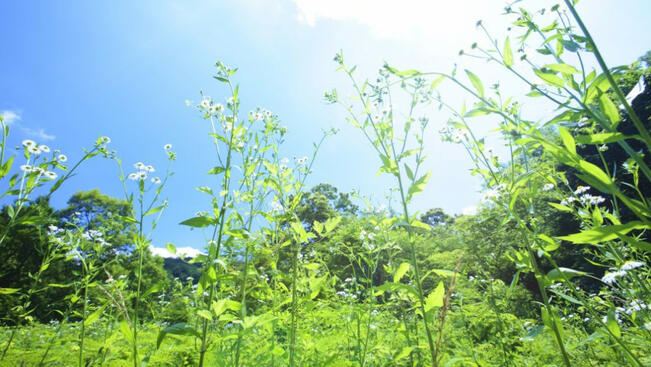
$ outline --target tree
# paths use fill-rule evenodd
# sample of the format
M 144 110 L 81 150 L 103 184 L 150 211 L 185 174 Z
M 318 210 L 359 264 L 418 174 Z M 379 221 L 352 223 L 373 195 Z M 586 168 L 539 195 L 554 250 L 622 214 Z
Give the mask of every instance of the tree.
M 95 230 L 101 230 L 104 239 L 110 244 L 111 250 L 108 254 L 123 251 L 129 251 L 135 231 L 134 224 L 119 218 L 128 216 L 131 212 L 131 206 L 127 201 L 117 199 L 101 193 L 97 188 L 89 191 L 80 191 L 74 194 L 68 201 L 68 206 L 59 212 L 62 227 L 73 223 L 78 227 L 86 231 Z
M 421 221 L 433 227 L 439 225 L 443 225 L 450 224 L 454 222 L 454 218 L 445 213 L 442 208 L 433 208 L 428 210 L 428 211 L 421 215 L 420 220 Z
M 309 192 L 305 193 L 296 211 L 298 216 L 302 222 L 309 226 L 315 221 L 324 222 L 328 219 L 340 215 L 350 215 L 354 216 L 358 213 L 359 209 L 356 205 L 352 203 L 350 193 L 339 192 L 337 188 L 327 183 L 322 183 L 313 187 Z

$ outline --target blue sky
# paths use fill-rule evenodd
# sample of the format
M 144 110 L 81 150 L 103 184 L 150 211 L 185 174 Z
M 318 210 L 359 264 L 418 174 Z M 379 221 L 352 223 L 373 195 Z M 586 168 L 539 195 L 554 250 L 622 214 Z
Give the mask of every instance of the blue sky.
M 398 67 L 449 71 L 456 62 L 488 77 L 486 83 L 499 80 L 516 94 L 526 90 L 522 85 L 511 84 L 487 66 L 458 58 L 457 51 L 482 38 L 473 25 L 481 18 L 501 39 L 508 19 L 500 15 L 502 1 L 425 1 L 407 0 L 399 3 L 383 0 L 303 0 L 177 1 L 144 1 L 63 1 L 51 2 L 17 1 L 1 3 L 0 53 L 0 110 L 13 121 L 10 147 L 18 145 L 26 137 L 62 150 L 73 160 L 100 135 L 112 137 L 111 145 L 128 166 L 139 160 L 163 168 L 165 157 L 161 146 L 171 142 L 178 155 L 174 176 L 165 194 L 171 204 L 153 238 L 157 247 L 169 241 L 179 246 L 203 247 L 203 235 L 175 224 L 210 206 L 194 187 L 215 183 L 205 172 L 214 165 L 207 127 L 185 100 L 199 101 L 199 90 L 218 100 L 227 94 L 212 78 L 217 59 L 240 69 L 235 79 L 240 85 L 244 110 L 260 105 L 278 114 L 291 133 L 283 150 L 288 157 L 307 155 L 322 129 L 338 127 L 341 133 L 327 140 L 308 183 L 328 182 L 345 191 L 357 190 L 376 204 L 383 204 L 391 178 L 376 175 L 378 160 L 360 134 L 345 123 L 341 109 L 322 103 L 323 91 L 337 87 L 343 96 L 351 93 L 343 75 L 334 72 L 333 54 L 342 48 L 349 63 L 359 64 L 359 78 L 372 77 L 385 60 Z M 648 50 L 651 40 L 647 27 L 651 4 L 648 0 L 583 0 L 578 6 L 610 65 L 627 64 Z M 413 206 L 416 211 L 438 206 L 454 214 L 480 201 L 479 182 L 469 174 L 470 163 L 461 148 L 440 142 L 437 131 L 446 118 L 432 110 L 428 167 L 434 171 L 429 186 Z M 123 195 L 114 163 L 96 160 L 58 192 L 52 204 L 60 208 L 74 191 L 96 188 L 115 196 Z M 530 110 L 545 115 L 545 106 L 531 103 Z M 460 95 L 450 89 L 449 97 L 460 104 Z M 535 9 L 542 1 L 525 1 Z M 489 120 L 479 130 L 490 131 Z

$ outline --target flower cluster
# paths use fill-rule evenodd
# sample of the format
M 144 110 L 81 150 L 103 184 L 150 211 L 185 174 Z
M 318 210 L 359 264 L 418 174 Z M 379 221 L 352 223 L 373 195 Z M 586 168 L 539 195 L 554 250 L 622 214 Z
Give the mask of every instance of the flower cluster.
M 250 111 L 249 114 L 249 121 L 253 122 L 254 121 L 261 121 L 265 119 L 271 118 L 273 116 L 272 112 L 263 108 L 257 107 L 255 111 Z
M 495 199 L 499 198 L 505 190 L 507 186 L 503 183 L 498 185 L 497 185 L 489 189 L 485 192 L 485 198 L 486 200 Z
M 610 269 L 615 271 L 608 272 L 604 275 L 601 280 L 606 284 L 611 285 L 617 282 L 617 278 L 625 277 L 628 271 L 647 265 L 643 262 L 637 261 L 627 261 L 617 270 L 613 269 Z
M 374 227 L 375 232 L 368 232 L 364 230 L 361 230 L 359 235 L 359 239 L 363 242 L 363 246 L 370 251 L 376 250 L 376 246 L 372 243 L 374 240 L 377 234 L 376 232 L 380 230 L 380 228 L 376 226 L 375 229 Z
M 273 200 L 270 204 L 270 206 L 272 210 L 272 212 L 277 213 L 281 213 L 285 210 L 284 209 L 283 205 L 279 203 L 280 202 Z
M 566 206 L 578 201 L 584 206 L 591 205 L 599 205 L 605 201 L 604 197 L 587 193 L 591 188 L 588 186 L 578 186 L 574 192 L 575 196 L 571 196 L 561 200 L 560 204 Z
M 456 143 L 469 142 L 471 139 L 470 133 L 466 130 L 457 129 L 451 126 L 445 126 L 439 130 L 440 136 L 441 134 L 441 139 L 445 142 L 451 142 Z
M 46 179 L 54 179 L 58 178 L 56 173 L 52 171 L 48 171 L 38 166 L 33 166 L 26 164 L 20 166 L 20 169 L 26 173 L 35 173 Z
M 147 165 L 142 162 L 138 162 L 133 165 L 139 171 L 130 173 L 127 177 L 131 180 L 138 180 L 142 181 L 147 179 L 149 173 L 155 172 L 155 168 L 151 165 Z M 157 184 L 161 184 L 161 179 L 158 177 L 153 177 L 151 180 L 152 183 Z
M 209 116 L 211 115 L 215 115 L 220 113 L 224 110 L 224 106 L 222 104 L 218 103 L 214 103 L 214 102 L 210 97 L 204 96 L 202 100 L 197 107 L 201 110 L 205 111 Z
M 40 145 L 36 144 L 33 140 L 27 139 L 22 142 L 23 146 L 27 152 L 34 155 L 38 155 L 42 153 L 48 153 L 50 152 L 50 148 L 46 145 Z

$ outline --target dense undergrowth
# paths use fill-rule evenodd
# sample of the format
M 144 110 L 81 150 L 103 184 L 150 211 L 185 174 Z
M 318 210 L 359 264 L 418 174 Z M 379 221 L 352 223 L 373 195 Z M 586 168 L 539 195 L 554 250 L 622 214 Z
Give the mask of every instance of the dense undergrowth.
M 324 183 L 309 190 L 304 186 L 320 147 L 336 131 L 326 130 L 309 157 L 283 159 L 282 146 L 287 132 L 276 115 L 261 108 L 242 114 L 234 70 L 218 62 L 216 78 L 229 95 L 222 103 L 202 95 L 197 107 L 216 150 L 208 184 L 196 188 L 206 195 L 206 207 L 180 224 L 204 232 L 208 239 L 203 254 L 165 262 L 149 252 L 151 234 L 168 205 L 163 193 L 177 156 L 169 144 L 162 148 L 170 165 L 161 177 L 153 177 L 156 167 L 140 162 L 125 167 L 106 137 L 100 137 L 78 162 L 69 165 L 67 156 L 26 139 L 20 157 L 7 155 L 8 126 L 4 124 L 0 168 L 5 204 L 0 214 L 1 298 L 0 365 L 49 366 L 609 366 L 650 365 L 651 318 L 649 284 L 649 155 L 650 77 L 648 55 L 628 66 L 609 68 L 570 1 L 540 11 L 506 8 L 514 23 L 508 37 L 497 41 L 477 22 L 489 41 L 475 44 L 461 54 L 497 65 L 528 89 L 525 98 L 541 98 L 554 108 L 554 118 L 526 117 L 519 100 L 502 95 L 499 84 L 487 86 L 470 70 L 446 73 L 400 70 L 385 64 L 372 81 L 360 80 L 339 52 L 334 61 L 353 86 L 343 98 L 336 90 L 326 93 L 326 102 L 340 105 L 348 114 L 348 121 L 378 154 L 381 172 L 395 179 L 389 207 L 355 205 L 351 195 Z M 486 197 L 476 212 L 452 217 L 438 209 L 414 214 L 411 204 L 430 179 L 425 148 L 436 141 L 429 126 L 440 116 L 450 116 L 440 133 L 443 142 L 462 144 L 476 165 L 472 172 L 484 181 Z M 61 211 L 49 207 L 49 198 L 78 170 L 96 158 L 112 159 L 119 167 L 125 198 L 117 200 L 95 191 L 76 193 Z M 497 120 L 497 134 L 511 155 L 499 157 L 472 128 L 476 118 Z M 457 107 L 445 98 L 446 89 L 459 88 L 467 94 L 467 103 Z M 641 93 L 628 94 L 639 83 Z

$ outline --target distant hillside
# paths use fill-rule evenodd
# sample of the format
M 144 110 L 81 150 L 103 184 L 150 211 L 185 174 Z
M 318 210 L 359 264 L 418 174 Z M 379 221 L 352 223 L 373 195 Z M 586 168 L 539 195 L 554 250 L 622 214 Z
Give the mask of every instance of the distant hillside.
M 164 258 L 164 269 L 169 273 L 171 278 L 178 278 L 184 282 L 188 277 L 193 277 L 193 283 L 197 282 L 200 276 L 201 264 L 196 263 L 192 264 L 187 262 L 192 259 L 189 257 L 183 260 L 179 258 Z

